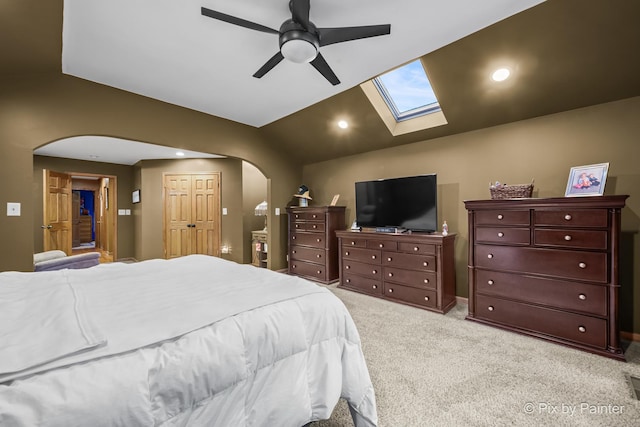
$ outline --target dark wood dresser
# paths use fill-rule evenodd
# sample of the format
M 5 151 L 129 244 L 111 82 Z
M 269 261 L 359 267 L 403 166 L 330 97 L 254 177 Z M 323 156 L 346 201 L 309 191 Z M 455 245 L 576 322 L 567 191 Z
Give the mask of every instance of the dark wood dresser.
M 333 282 L 339 279 L 338 266 L 338 246 L 335 231 L 345 229 L 345 206 L 323 206 L 321 207 L 287 207 L 288 219 L 288 273 L 308 278 L 314 281 L 326 284 Z
M 466 201 L 465 206 L 468 211 L 469 238 L 468 270 L 469 290 L 469 311 L 467 319 L 540 338 L 617 359 L 625 360 L 619 339 L 618 310 L 618 253 L 621 211 L 628 195 L 614 196 L 563 198 L 488 200 Z
M 424 233 L 398 234 L 370 232 L 337 231 L 340 249 L 340 282 L 339 287 L 444 314 L 456 304 L 455 291 L 455 279 L 454 250 L 455 234 L 443 236 L 439 233 L 428 234 Z

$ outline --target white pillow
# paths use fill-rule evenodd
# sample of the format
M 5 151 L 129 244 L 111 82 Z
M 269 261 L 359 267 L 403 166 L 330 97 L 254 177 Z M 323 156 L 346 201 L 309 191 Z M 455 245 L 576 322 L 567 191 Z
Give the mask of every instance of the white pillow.
M 61 250 L 51 250 L 49 251 L 43 252 L 35 254 L 34 255 L 34 264 L 41 262 L 59 258 L 66 257 L 67 256 L 65 252 Z

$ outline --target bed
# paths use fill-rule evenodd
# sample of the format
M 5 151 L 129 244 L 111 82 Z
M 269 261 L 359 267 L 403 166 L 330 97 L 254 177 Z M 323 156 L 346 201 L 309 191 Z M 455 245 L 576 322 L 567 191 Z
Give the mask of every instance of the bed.
M 377 417 L 374 392 L 361 348 L 358 332 L 345 306 L 328 289 L 300 278 L 208 256 L 195 255 L 169 260 L 152 260 L 129 264 L 104 264 L 88 269 L 32 273 L 0 272 L 0 425 L 5 426 L 303 426 L 315 420 L 328 419 L 340 397 L 346 399 L 355 426 L 377 426 Z

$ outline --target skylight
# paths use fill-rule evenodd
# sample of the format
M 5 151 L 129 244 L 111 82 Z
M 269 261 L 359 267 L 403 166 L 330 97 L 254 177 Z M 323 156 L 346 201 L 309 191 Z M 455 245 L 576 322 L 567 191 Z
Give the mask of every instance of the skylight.
M 419 59 L 381 75 L 372 80 L 372 81 L 394 116 L 396 121 L 398 122 L 440 111 L 440 107 L 437 99 L 434 93 L 421 61 Z

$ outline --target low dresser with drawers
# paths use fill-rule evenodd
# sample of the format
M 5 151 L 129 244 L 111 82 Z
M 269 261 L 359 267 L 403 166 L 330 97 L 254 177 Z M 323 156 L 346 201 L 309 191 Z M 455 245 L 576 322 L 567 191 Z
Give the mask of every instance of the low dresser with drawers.
M 619 286 L 618 259 L 621 211 L 628 196 L 545 198 L 464 201 L 468 212 L 469 242 L 468 267 L 469 302 L 467 319 L 617 359 L 625 360 L 619 338 L 618 311 Z
M 340 282 L 338 287 L 440 313 L 445 313 L 456 305 L 454 251 L 455 233 L 444 236 L 439 233 L 405 233 L 401 234 L 343 230 L 336 232 L 339 241 L 340 253 Z

